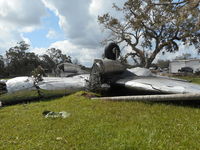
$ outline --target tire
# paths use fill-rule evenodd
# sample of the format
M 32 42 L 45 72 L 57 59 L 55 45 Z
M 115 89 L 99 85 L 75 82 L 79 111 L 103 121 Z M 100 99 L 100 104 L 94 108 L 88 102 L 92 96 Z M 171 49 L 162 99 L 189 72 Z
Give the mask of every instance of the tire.
M 104 51 L 105 58 L 113 60 L 116 60 L 120 55 L 120 50 L 119 46 L 115 43 L 111 43 L 107 46 L 106 47 Z

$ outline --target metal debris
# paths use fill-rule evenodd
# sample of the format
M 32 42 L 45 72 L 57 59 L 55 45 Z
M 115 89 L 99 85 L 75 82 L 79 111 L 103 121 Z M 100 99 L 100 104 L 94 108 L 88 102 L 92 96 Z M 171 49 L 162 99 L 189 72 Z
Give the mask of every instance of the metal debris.
M 44 118 L 66 118 L 70 116 L 71 114 L 67 112 L 63 111 L 59 112 L 48 111 L 44 111 L 42 114 L 46 117 Z

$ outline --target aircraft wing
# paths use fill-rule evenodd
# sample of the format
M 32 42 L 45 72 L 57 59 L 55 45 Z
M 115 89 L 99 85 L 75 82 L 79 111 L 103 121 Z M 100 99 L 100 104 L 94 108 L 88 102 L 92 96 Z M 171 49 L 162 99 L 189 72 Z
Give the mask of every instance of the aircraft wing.
M 164 94 L 166 93 L 170 94 L 187 93 L 200 93 L 200 85 L 191 83 L 185 80 L 167 77 L 155 75 L 149 69 L 145 68 L 135 67 L 136 68 L 126 69 L 124 65 L 117 61 L 109 60 L 104 59 L 106 60 L 98 60 L 94 63 L 91 74 L 90 75 L 90 83 L 94 83 L 93 89 L 95 89 L 99 87 L 99 83 L 105 83 L 114 87 L 116 86 L 129 89 L 129 91 L 134 91 L 137 95 L 137 92 L 140 93 L 144 92 L 149 93 L 157 93 Z
M 160 93 L 166 93 L 170 94 L 181 93 L 200 93 L 200 85 L 191 83 L 189 82 L 182 81 L 177 79 L 160 77 L 153 76 L 149 77 L 141 76 L 136 76 L 131 78 L 129 77 L 122 78 L 114 82 L 116 83 L 113 84 L 117 85 L 122 86 L 130 90 L 134 90 L 147 92 Z

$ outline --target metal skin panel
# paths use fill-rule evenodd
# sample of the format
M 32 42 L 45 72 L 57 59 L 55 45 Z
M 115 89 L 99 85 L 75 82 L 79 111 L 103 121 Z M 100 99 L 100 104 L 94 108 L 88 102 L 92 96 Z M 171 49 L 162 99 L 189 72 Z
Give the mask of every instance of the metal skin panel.
M 47 90 L 76 90 L 76 91 L 85 89 L 89 76 L 90 75 L 86 74 L 84 75 L 79 75 L 71 77 L 43 77 L 43 80 L 38 82 L 37 86 L 38 85 L 40 89 Z M 34 78 L 25 76 L 26 77 L 18 77 L 11 79 L 6 82 L 7 90 L 8 93 L 11 93 L 24 90 L 35 90 L 36 88 L 34 85 Z
M 143 68 L 139 68 L 127 69 L 123 71 L 124 67 L 117 64 L 115 61 L 107 63 L 107 59 L 105 62 L 98 64 L 100 65 L 100 77 L 97 78 L 101 81 L 98 83 L 102 84 L 111 84 L 115 86 L 120 86 L 134 91 L 135 90 L 160 93 L 200 93 L 200 85 L 190 83 L 183 80 L 171 78 L 167 77 L 157 76 L 153 74 L 147 69 Z M 17 77 L 6 81 L 7 93 L 11 93 L 24 90 L 33 90 L 38 89 L 49 90 L 62 90 L 76 91 L 88 89 L 89 82 L 94 80 L 89 79 L 92 74 L 96 72 L 91 71 L 91 75 L 87 74 L 78 75 L 70 77 L 43 77 L 43 80 L 38 82 L 36 87 L 33 77 Z M 110 66 L 112 66 L 112 63 L 115 63 L 114 67 L 109 70 Z M 110 78 L 107 77 L 107 71 L 109 74 Z M 101 74 L 102 67 L 104 74 Z M 101 84 L 99 87 L 101 88 Z M 103 79 L 106 78 L 107 80 Z
M 200 85 L 195 84 L 178 80 L 168 78 L 154 77 L 136 77 L 127 81 L 126 79 L 121 79 L 117 81 L 116 80 L 116 84 L 123 86 L 126 88 L 134 90 L 139 90 L 148 92 L 165 93 L 171 94 L 186 93 L 200 93 Z

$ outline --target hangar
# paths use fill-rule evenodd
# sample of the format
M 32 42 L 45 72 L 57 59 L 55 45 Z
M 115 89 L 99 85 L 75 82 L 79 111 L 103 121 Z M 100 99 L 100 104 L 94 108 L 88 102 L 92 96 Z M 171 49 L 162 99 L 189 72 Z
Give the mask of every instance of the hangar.
M 197 72 L 196 71 L 200 70 L 200 59 L 190 59 L 186 60 L 172 60 L 169 65 L 169 72 L 172 73 L 178 73 L 178 70 L 182 68 L 183 67 L 189 67 L 193 69 L 193 72 Z

